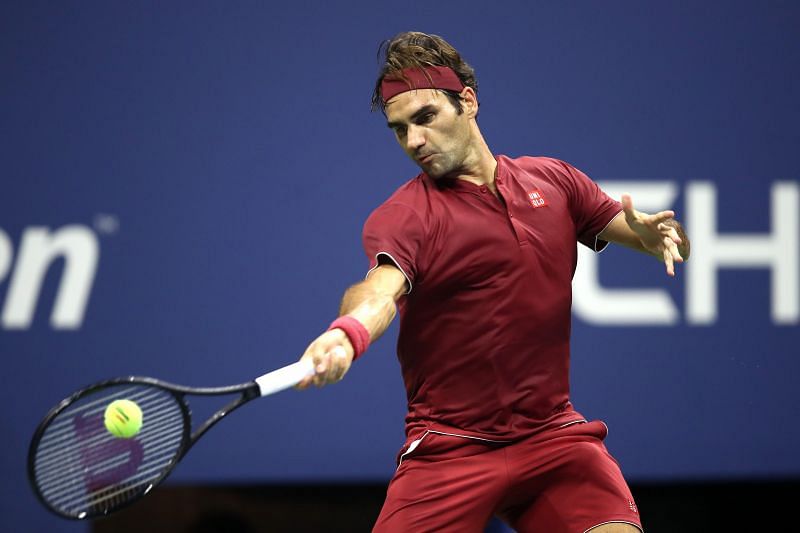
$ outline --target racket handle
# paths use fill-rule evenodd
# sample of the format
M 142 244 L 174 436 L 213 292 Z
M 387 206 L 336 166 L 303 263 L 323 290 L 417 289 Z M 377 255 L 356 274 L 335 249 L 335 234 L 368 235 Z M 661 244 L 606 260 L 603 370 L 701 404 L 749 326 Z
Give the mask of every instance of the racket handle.
M 263 375 L 254 380 L 259 386 L 261 397 L 266 396 L 289 388 L 294 386 L 306 377 L 314 374 L 313 362 L 306 360 L 302 360 L 286 366 Z

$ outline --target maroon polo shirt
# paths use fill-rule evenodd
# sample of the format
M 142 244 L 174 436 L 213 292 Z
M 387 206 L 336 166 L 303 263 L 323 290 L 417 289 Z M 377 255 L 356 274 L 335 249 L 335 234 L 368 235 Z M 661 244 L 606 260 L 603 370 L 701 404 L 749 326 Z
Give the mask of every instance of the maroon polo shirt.
M 497 156 L 496 185 L 501 199 L 485 187 L 461 180 L 434 180 L 423 173 L 405 184 L 371 214 L 364 226 L 363 243 L 372 267 L 385 262 L 394 263 L 406 276 L 411 290 L 399 300 L 400 322 L 398 353 L 408 398 L 407 435 L 418 435 L 420 430 L 430 429 L 495 440 L 513 440 L 546 428 L 582 418 L 569 403 L 569 355 L 571 283 L 577 260 L 576 240 L 598 251 L 607 244 L 596 237 L 622 208 L 585 175 L 565 162 L 546 158 Z

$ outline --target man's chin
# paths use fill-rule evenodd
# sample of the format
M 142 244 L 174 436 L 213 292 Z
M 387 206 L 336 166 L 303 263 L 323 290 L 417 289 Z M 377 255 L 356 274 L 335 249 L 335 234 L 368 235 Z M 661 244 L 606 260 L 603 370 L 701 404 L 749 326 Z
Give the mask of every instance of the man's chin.
M 446 176 L 446 174 L 440 166 L 434 165 L 420 165 L 420 168 L 430 177 L 434 179 L 439 179 Z

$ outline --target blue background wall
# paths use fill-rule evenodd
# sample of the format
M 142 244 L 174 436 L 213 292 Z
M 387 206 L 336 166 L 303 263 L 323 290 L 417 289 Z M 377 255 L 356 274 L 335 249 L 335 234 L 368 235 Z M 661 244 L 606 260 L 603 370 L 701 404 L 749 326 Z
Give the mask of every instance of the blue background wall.
M 686 5 L 633 2 L 417 2 L 177 3 L 7 2 L 0 10 L 0 305 L 7 308 L 14 277 L 19 275 L 23 235 L 32 228 L 75 225 L 98 244 L 99 258 L 85 313 L 71 330 L 50 321 L 65 262 L 57 259 L 48 270 L 29 325 L 0 324 L 0 357 L 4 363 L 0 503 L 0 530 L 75 531 L 86 526 L 60 521 L 38 506 L 24 476 L 27 445 L 37 422 L 52 405 L 78 387 L 113 375 L 142 374 L 196 386 L 238 383 L 294 360 L 334 316 L 342 290 L 362 277 L 368 265 L 360 245 L 360 228 L 368 213 L 417 170 L 395 145 L 379 114 L 368 112 L 379 41 L 408 28 L 440 34 L 454 44 L 477 70 L 482 107 L 480 125 L 493 151 L 513 155 L 549 155 L 567 160 L 598 180 L 669 183 L 678 194 L 673 206 L 683 220 L 691 183 L 712 182 L 718 203 L 717 232 L 724 234 L 766 234 L 772 231 L 770 190 L 777 181 L 797 189 L 800 106 L 800 8 L 793 2 L 708 2 Z M 798 478 L 800 471 L 796 417 L 799 333 L 796 318 L 773 320 L 770 268 L 722 268 L 714 320 L 702 325 L 688 319 L 686 278 L 691 263 L 671 281 L 657 263 L 624 250 L 611 250 L 600 257 L 597 283 L 610 290 L 647 288 L 665 290 L 678 313 L 670 325 L 603 325 L 576 313 L 573 349 L 573 401 L 586 416 L 604 419 L 612 429 L 607 443 L 631 480 Z M 170 479 L 183 482 L 388 481 L 403 436 L 404 394 L 394 353 L 394 326 L 337 387 L 285 394 L 246 407 L 206 436 Z M 797 235 L 796 218 L 778 220 Z M 776 292 L 797 291 L 797 283 L 777 287 Z M 797 238 L 785 254 L 797 253 Z

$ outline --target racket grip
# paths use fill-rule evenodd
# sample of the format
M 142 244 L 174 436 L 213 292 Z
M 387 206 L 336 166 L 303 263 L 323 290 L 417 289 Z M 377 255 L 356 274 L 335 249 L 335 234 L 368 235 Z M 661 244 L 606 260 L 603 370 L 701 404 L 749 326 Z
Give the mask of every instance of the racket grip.
M 286 366 L 263 375 L 255 379 L 260 391 L 262 397 L 287 389 L 294 386 L 306 377 L 314 374 L 313 362 L 306 360 L 302 360 Z

